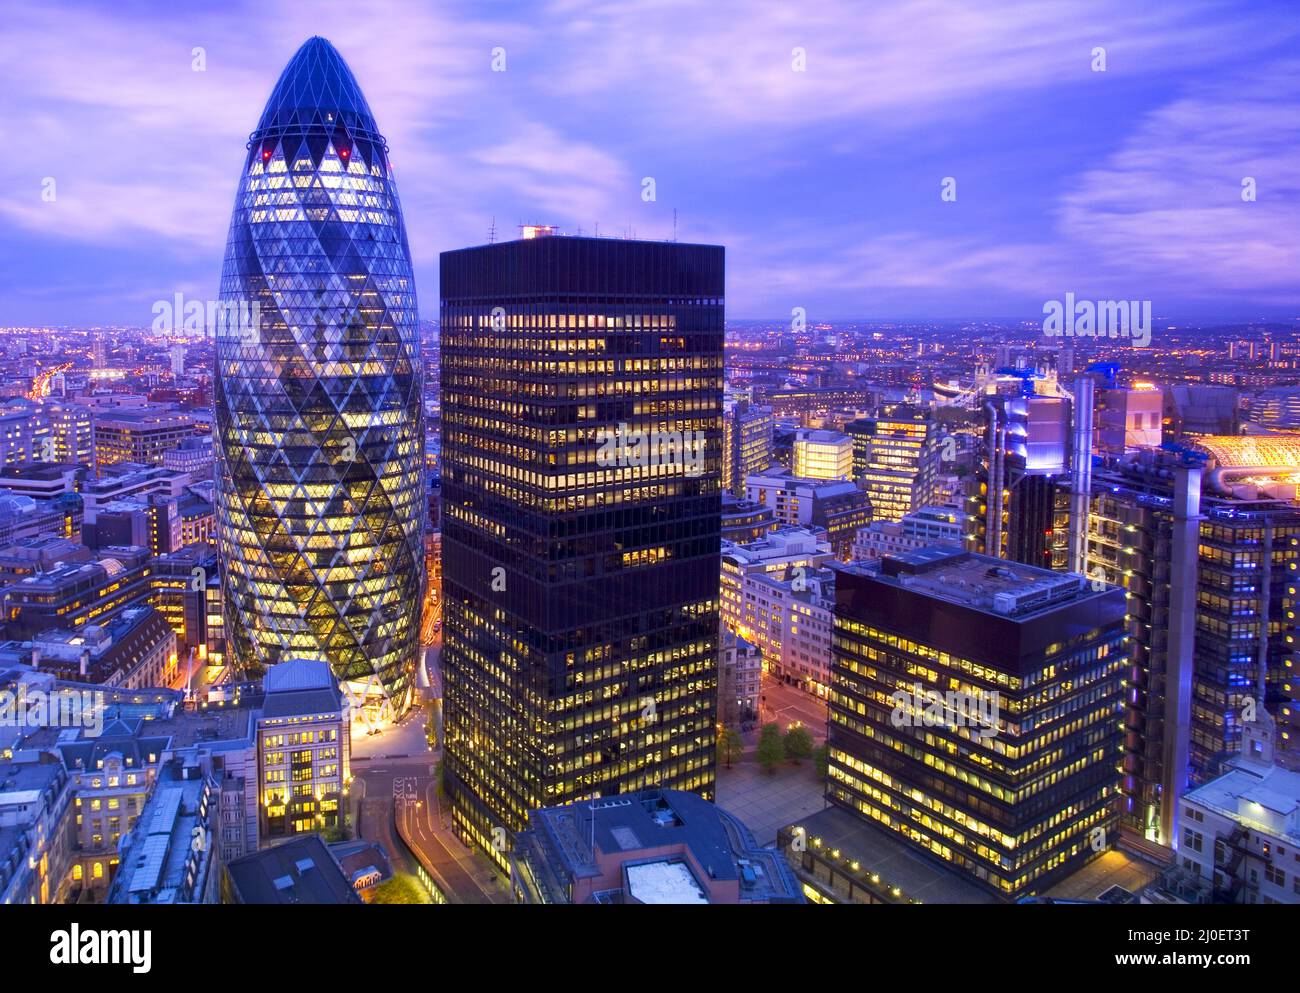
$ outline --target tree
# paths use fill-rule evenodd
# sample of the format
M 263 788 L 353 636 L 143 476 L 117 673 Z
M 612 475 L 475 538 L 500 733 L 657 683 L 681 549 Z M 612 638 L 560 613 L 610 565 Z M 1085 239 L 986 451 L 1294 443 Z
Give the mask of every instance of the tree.
M 371 892 L 371 904 L 422 904 L 430 902 L 417 880 L 412 876 L 405 874 L 397 874 L 376 886 Z
M 801 725 L 797 724 L 791 726 L 786 732 L 784 740 L 785 755 L 797 764 L 802 760 L 812 755 L 814 746 L 813 739 L 810 732 Z
M 719 731 L 718 742 L 719 751 L 727 769 L 730 769 L 734 761 L 740 757 L 743 745 L 741 737 L 737 730 L 727 725 Z
M 776 766 L 785 758 L 785 743 L 777 723 L 767 723 L 761 729 L 756 754 L 757 759 L 764 769 L 770 773 L 774 773 Z
M 444 764 L 442 758 L 435 762 L 431 768 L 432 777 L 435 788 L 435 795 L 441 797 L 445 795 L 444 782 Z
M 814 751 L 813 758 L 818 777 L 824 779 L 828 777 L 829 755 L 827 746 L 823 744 Z

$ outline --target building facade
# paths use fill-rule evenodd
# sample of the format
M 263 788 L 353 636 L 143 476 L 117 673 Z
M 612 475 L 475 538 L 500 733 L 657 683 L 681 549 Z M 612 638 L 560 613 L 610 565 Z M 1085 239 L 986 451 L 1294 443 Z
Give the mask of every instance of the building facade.
M 422 371 L 415 291 L 405 227 L 383 138 L 350 70 L 327 40 L 313 37 L 300 48 L 281 75 L 250 141 L 230 227 L 221 285 L 222 325 L 216 329 L 215 403 L 218 456 L 215 491 L 225 598 L 228 661 L 251 673 L 293 657 L 326 658 L 341 679 L 379 679 L 395 709 L 404 708 L 414 681 L 421 596 L 424 507 Z
M 1007 900 L 1041 890 L 1105 849 L 1119 813 L 1121 724 L 1127 661 L 1123 591 L 1108 586 L 1096 591 L 1083 577 L 1022 566 L 953 549 L 933 548 L 886 559 L 876 565 L 837 568 L 833 674 L 829 702 L 829 800 L 895 834 L 914 850 L 944 862 Z
M 721 247 L 545 236 L 444 253 L 441 266 L 442 512 L 446 781 L 457 831 L 505 868 L 505 850 L 531 810 L 658 785 L 712 795 L 714 787 L 722 434 L 723 255 Z

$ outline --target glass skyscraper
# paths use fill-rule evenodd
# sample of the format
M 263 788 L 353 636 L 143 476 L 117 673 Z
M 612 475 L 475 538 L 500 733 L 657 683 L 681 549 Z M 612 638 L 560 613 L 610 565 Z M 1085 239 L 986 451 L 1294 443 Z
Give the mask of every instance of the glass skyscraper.
M 530 811 L 655 786 L 692 791 L 711 799 L 714 787 L 720 551 L 724 252 L 715 246 L 547 236 L 444 253 L 441 262 L 442 485 L 446 779 L 456 831 L 505 866 L 509 847 Z
M 422 373 L 416 299 L 406 232 L 383 137 L 350 69 L 328 41 L 313 37 L 299 49 L 281 75 L 248 145 L 226 246 L 217 328 L 216 437 L 220 459 L 216 490 L 229 659 L 247 672 L 300 656 L 327 660 L 341 679 L 380 677 L 391 701 L 400 704 L 413 679 L 423 578 L 422 536 L 424 516 Z

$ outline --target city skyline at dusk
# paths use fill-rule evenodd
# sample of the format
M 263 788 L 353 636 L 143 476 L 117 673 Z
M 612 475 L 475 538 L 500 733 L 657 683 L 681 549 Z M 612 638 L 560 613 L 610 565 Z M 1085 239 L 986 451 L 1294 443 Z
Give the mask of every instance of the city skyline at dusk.
M 703 984 L 830 952 L 829 981 L 915 987 L 1011 962 L 1029 984 L 1060 973 L 1243 982 L 1250 967 L 1286 976 L 1300 881 L 1300 15 L 1294 0 L 833 0 L 800 6 L 765 0 L 353 0 L 180 6 L 155 0 L 0 0 L 0 759 L 0 946 L 20 967 L 114 969 L 175 984 L 231 973 L 310 986 L 499 977 L 599 975 L 605 960 Z M 802 929 L 680 927 L 664 917 L 694 906 L 813 909 Z M 591 907 L 577 932 L 498 907 Z M 219 905 L 213 920 L 166 910 Z

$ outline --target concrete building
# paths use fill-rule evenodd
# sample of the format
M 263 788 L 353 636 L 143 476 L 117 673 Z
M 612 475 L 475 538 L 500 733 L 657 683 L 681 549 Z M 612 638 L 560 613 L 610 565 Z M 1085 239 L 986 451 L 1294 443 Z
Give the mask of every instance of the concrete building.
M 961 548 L 969 528 L 969 518 L 965 512 L 951 507 L 924 507 L 914 513 L 906 515 L 897 522 L 875 521 L 867 527 L 859 530 L 853 544 L 852 562 L 869 562 L 888 556 L 933 545 Z
M 256 722 L 261 810 L 261 838 L 273 839 L 337 827 L 346 813 L 341 805 L 345 786 L 350 777 L 350 709 L 327 662 L 297 658 L 270 667 L 263 679 L 265 698 Z
M 1198 459 L 1186 455 L 1154 453 L 1142 458 L 1093 471 L 1086 551 L 1088 576 L 1126 589 L 1130 645 L 1129 700 L 1125 716 L 1125 827 L 1157 844 L 1171 848 L 1178 834 L 1179 799 L 1191 784 L 1206 782 L 1224 771 L 1224 763 L 1239 753 L 1246 700 L 1257 696 L 1254 676 L 1261 656 L 1267 660 L 1266 706 L 1279 714 L 1292 709 L 1300 688 L 1294 675 L 1296 625 L 1292 606 L 1300 555 L 1300 509 L 1289 501 L 1270 499 L 1230 476 L 1214 486 Z M 1278 743 L 1279 764 L 1296 764 L 1300 742 L 1287 733 Z
M 510 882 L 517 902 L 537 904 L 738 904 L 803 903 L 798 882 L 780 854 L 759 847 L 743 822 L 711 802 L 685 791 L 652 789 L 630 794 L 532 811 L 527 829 L 518 833 L 510 859 Z
M 867 493 L 875 520 L 896 520 L 931 501 L 934 478 L 938 475 L 941 453 L 937 444 L 938 429 L 933 416 L 928 409 L 913 404 L 887 404 L 877 417 L 856 419 L 845 426 L 845 431 L 853 440 L 853 474 Z
M 1258 722 L 1247 724 L 1243 751 L 1220 776 L 1188 792 L 1182 799 L 1178 858 L 1180 866 L 1196 879 L 1203 898 L 1218 903 L 1300 904 L 1300 773 L 1276 766 L 1273 753 L 1275 726 L 1266 711 Z
M 19 582 L 29 577 L 39 575 L 64 565 L 79 565 L 91 561 L 93 554 L 89 548 L 75 541 L 60 537 L 26 537 L 0 548 L 0 587 Z
M 67 493 L 48 498 L 42 498 L 0 489 L 0 544 L 32 538 L 59 537 L 76 542 L 81 541 L 84 512 L 82 499 L 76 494 Z
M 820 527 L 826 530 L 832 551 L 839 560 L 847 561 L 850 556 L 852 541 L 858 529 L 870 523 L 872 510 L 866 493 L 851 481 L 831 481 L 800 479 L 787 470 L 773 469 L 761 474 L 750 476 L 746 482 L 747 500 L 771 508 L 777 520 L 783 524 Z
M 121 463 L 131 463 L 150 466 L 162 466 L 164 453 L 195 434 L 195 420 L 188 415 L 164 409 L 121 410 L 96 414 L 94 422 L 95 465 L 99 469 Z
M 1150 384 L 1131 388 L 1106 388 L 1097 390 L 1094 425 L 1095 433 L 1094 451 L 1101 456 L 1120 456 L 1139 449 L 1159 448 L 1163 440 L 1164 395 L 1159 388 Z
M 830 640 L 833 627 L 834 575 L 828 567 L 833 558 L 827 545 L 805 529 L 784 527 L 761 540 L 745 545 L 723 544 L 721 583 L 721 617 L 725 628 L 761 650 L 766 670 L 779 679 L 824 697 L 830 674 Z
M 218 785 L 210 778 L 173 760 L 160 774 L 153 793 L 133 826 L 123 838 L 120 847 L 120 864 L 107 893 L 107 904 L 213 904 L 219 902 L 222 847 L 215 836 L 219 828 Z
M 176 636 L 161 613 L 148 606 L 132 606 L 104 624 L 88 624 L 76 629 L 52 628 L 37 633 L 30 642 L 31 664 L 60 678 L 129 689 L 166 686 L 176 679 L 178 669 Z
M 73 791 L 70 778 L 56 755 L 48 753 L 29 753 L 20 760 L 10 755 L 0 766 L 0 905 L 58 903 L 72 863 L 74 817 L 71 812 Z
M 745 543 L 757 540 L 775 527 L 777 523 L 772 508 L 724 493 L 722 503 L 722 515 L 721 534 L 722 540 L 737 543 Z
M 264 904 L 287 905 L 316 904 L 358 904 L 362 902 L 350 880 L 331 851 L 318 834 L 307 834 L 233 861 L 226 865 L 222 881 L 222 902 L 228 904 Z
M 70 878 L 72 888 L 81 894 L 78 899 L 101 903 L 119 863 L 119 841 L 134 827 L 151 794 L 171 743 L 170 735 L 146 734 L 146 720 L 112 720 L 97 739 L 82 737 L 56 745 L 71 778 L 75 795 L 76 829 Z
M 759 648 L 724 627 L 720 633 L 718 721 L 721 725 L 739 729 L 758 720 L 761 693 L 762 653 Z
M 0 466 L 22 463 L 69 463 L 89 465 L 93 462 L 92 412 L 85 407 L 51 401 L 35 401 L 24 399 L 13 399 L 0 406 Z
M 162 467 L 172 471 L 186 473 L 195 481 L 212 479 L 215 460 L 213 437 L 207 433 L 184 438 L 173 448 L 164 451 L 162 458 Z

